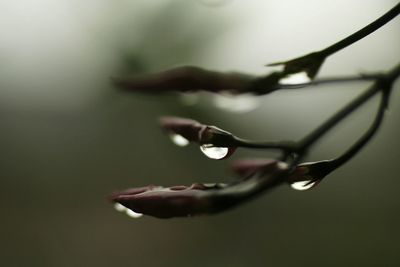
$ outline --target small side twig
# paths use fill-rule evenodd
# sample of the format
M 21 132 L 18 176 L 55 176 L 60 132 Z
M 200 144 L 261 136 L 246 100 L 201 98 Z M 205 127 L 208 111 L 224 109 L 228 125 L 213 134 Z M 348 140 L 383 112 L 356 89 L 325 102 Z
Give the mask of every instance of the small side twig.
M 339 122 L 342 120 L 359 107 L 377 93 L 381 90 L 391 87 L 393 82 L 400 76 L 400 64 L 399 64 L 381 78 L 376 81 L 369 89 L 360 95 L 355 99 L 339 111 L 324 123 L 300 141 L 299 146 L 299 151 L 305 151 L 322 137 L 326 133 Z
M 382 77 L 383 74 L 378 73 L 380 74 L 363 74 L 358 76 L 336 77 L 330 77 L 322 78 L 310 81 L 310 82 L 294 84 L 281 84 L 279 85 L 279 89 L 299 89 L 307 87 L 323 85 L 334 84 L 346 83 L 353 82 L 365 82 L 374 81 Z
M 400 3 L 399 3 L 383 15 L 374 21 L 363 28 L 334 44 L 318 52 L 326 57 L 331 55 L 345 48 L 362 39 L 380 28 L 386 24 L 394 18 L 400 13 Z

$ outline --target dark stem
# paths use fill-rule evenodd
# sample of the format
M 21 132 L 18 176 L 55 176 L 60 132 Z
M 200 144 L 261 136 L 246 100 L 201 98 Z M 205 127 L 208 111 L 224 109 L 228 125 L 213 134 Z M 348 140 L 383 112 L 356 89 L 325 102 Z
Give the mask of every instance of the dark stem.
M 357 76 L 339 77 L 323 78 L 305 83 L 293 84 L 280 84 L 278 88 L 279 89 L 297 89 L 312 86 L 341 83 L 354 82 L 365 82 L 377 80 L 383 76 L 383 74 L 369 74 Z
M 267 142 L 257 142 L 249 140 L 242 139 L 237 137 L 235 137 L 235 145 L 239 147 L 249 148 L 258 149 L 277 149 L 282 150 L 289 153 L 291 152 L 295 152 L 297 147 L 296 142 L 291 141 L 287 141 Z
M 336 43 L 318 52 L 326 57 L 327 57 L 352 44 L 367 36 L 381 27 L 397 16 L 400 12 L 400 3 L 399 3 L 391 9 L 386 13 L 373 22 L 356 32 Z
M 382 80 L 393 80 L 399 75 L 395 74 L 400 71 L 396 68 L 387 74 L 363 75 L 355 77 L 343 77 L 322 79 L 303 84 L 289 85 L 284 89 L 293 89 L 313 85 L 355 81 L 368 81 L 373 80 L 377 81 L 372 87 L 350 103 L 344 108 L 314 131 L 299 142 L 291 141 L 282 141 L 260 142 L 244 139 L 234 136 L 229 145 L 239 147 L 255 149 L 274 149 L 281 150 L 284 154 L 285 158 L 291 155 L 296 157 L 298 161 L 302 158 L 305 151 L 324 134 L 345 117 L 357 108 L 381 89 L 380 85 Z M 400 68 L 399 64 L 398 68 Z
M 370 88 L 355 99 L 339 111 L 324 123 L 304 138 L 299 143 L 298 151 L 303 154 L 315 143 L 325 134 L 338 123 L 363 104 L 378 92 L 383 89 L 390 88 L 395 79 L 397 79 L 400 75 L 400 63 L 380 79 L 375 82 Z
M 359 140 L 355 143 L 344 153 L 340 156 L 332 160 L 331 161 L 331 168 L 330 172 L 331 172 L 340 167 L 347 162 L 357 154 L 371 139 L 377 132 L 383 121 L 384 115 L 387 108 L 389 98 L 390 90 L 383 90 L 381 99 L 378 111 L 373 122 L 368 130 L 363 134 Z

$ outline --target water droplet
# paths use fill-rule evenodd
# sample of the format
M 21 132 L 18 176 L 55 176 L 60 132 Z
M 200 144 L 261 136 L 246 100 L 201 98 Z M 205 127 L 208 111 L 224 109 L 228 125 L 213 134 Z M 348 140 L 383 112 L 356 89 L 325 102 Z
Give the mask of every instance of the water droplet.
M 306 83 L 310 82 L 311 80 L 308 76 L 306 72 L 300 72 L 298 73 L 292 74 L 287 76 L 287 77 L 280 79 L 279 83 L 283 85 L 290 85 Z
M 125 212 L 129 217 L 134 218 L 138 218 L 143 216 L 143 214 L 139 213 L 137 213 L 129 209 L 128 208 Z
M 126 213 L 129 217 L 135 218 L 139 218 L 140 217 L 144 215 L 140 213 L 137 213 L 133 211 L 132 210 L 127 208 L 121 204 L 120 203 L 116 203 L 115 202 L 114 207 L 117 211 Z
M 249 94 L 244 94 L 236 96 L 227 94 L 224 95 L 218 94 L 214 96 L 214 104 L 219 108 L 228 111 L 238 113 L 243 113 L 251 111 L 255 109 L 259 106 L 260 102 L 259 98 L 256 96 Z
M 170 133 L 170 138 L 174 144 L 182 147 L 186 146 L 190 143 L 189 140 L 188 140 L 182 136 L 178 134 L 172 133 L 171 135 Z
M 294 182 L 290 184 L 291 187 L 296 190 L 303 191 L 313 188 L 317 183 L 317 181 L 311 182 L 311 180 L 305 180 L 307 181 L 302 181 Z
M 114 206 L 115 210 L 119 211 L 120 212 L 125 212 L 125 211 L 127 208 L 119 203 L 115 203 Z
M 205 144 L 200 146 L 200 150 L 208 157 L 212 159 L 221 159 L 225 158 L 228 154 L 229 150 L 229 148 L 225 147 L 216 147 L 211 144 Z
M 285 162 L 278 162 L 277 165 L 278 168 L 282 170 L 284 170 L 288 169 L 289 165 Z
M 211 189 L 217 189 L 227 187 L 228 184 L 224 183 L 204 183 L 203 185 L 208 188 Z

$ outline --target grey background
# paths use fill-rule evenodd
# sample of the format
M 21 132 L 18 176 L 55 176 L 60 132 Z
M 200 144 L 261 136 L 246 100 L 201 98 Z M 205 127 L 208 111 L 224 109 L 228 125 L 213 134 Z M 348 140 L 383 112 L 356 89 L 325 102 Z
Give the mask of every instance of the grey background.
M 231 113 L 214 107 L 211 94 L 200 94 L 198 105 L 186 106 L 178 95 L 150 96 L 117 92 L 109 83 L 109 77 L 120 73 L 154 71 L 188 63 L 220 71 L 231 70 L 260 74 L 272 71 L 263 66 L 267 63 L 288 59 L 325 47 L 366 25 L 395 5 L 397 1 L 294 1 L 199 1 L 109 1 L 47 0 L 23 1 L 1 0 L 0 5 L 0 209 L 0 261 L 2 266 L 320 266 L 399 266 L 399 237 L 399 149 L 400 88 L 397 82 L 392 96 L 390 110 L 378 135 L 355 159 L 331 175 L 314 190 L 299 193 L 284 186 L 234 210 L 211 217 L 163 220 L 146 217 L 131 219 L 113 210 L 105 198 L 114 190 L 150 184 L 170 185 L 196 182 L 229 181 L 232 176 L 228 171 L 229 161 L 213 161 L 205 158 L 194 145 L 183 149 L 173 146 L 157 126 L 157 118 L 164 114 L 189 117 L 230 130 L 237 135 L 257 140 L 299 139 L 369 85 L 363 84 L 322 87 L 289 92 L 284 91 L 261 97 L 259 108 L 246 113 Z M 400 22 L 398 18 L 367 38 L 329 58 L 323 67 L 319 77 L 386 70 L 398 63 L 400 52 Z M 375 98 L 333 131 L 311 152 L 308 160 L 326 159 L 339 154 L 368 127 L 377 105 Z M 231 159 L 275 156 L 269 152 L 239 150 Z

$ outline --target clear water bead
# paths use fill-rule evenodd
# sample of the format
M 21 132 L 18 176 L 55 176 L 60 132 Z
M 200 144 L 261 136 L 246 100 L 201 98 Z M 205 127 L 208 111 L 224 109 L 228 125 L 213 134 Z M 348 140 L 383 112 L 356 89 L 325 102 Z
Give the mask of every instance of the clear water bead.
M 301 181 L 295 182 L 290 184 L 291 188 L 296 189 L 294 190 L 304 191 L 312 188 L 316 185 L 317 181 L 311 182 L 311 180 L 306 180 L 308 181 Z
M 115 203 L 114 206 L 115 210 L 119 211 L 120 212 L 127 213 L 125 214 L 132 218 L 138 218 L 144 215 L 140 213 L 137 213 L 133 211 L 132 210 L 127 208 L 121 204 L 119 203 Z
M 170 133 L 170 138 L 175 145 L 183 147 L 188 145 L 190 143 L 189 140 L 188 140 L 182 136 L 178 134 L 172 133 L 171 135 Z
M 224 147 L 216 147 L 211 144 L 205 144 L 200 146 L 200 150 L 208 157 L 212 159 L 222 159 L 228 155 L 229 149 L 230 148 Z
M 287 77 L 280 79 L 279 84 L 284 85 L 291 85 L 307 83 L 311 81 L 306 72 L 300 72 L 298 73 L 292 74 L 287 76 Z

